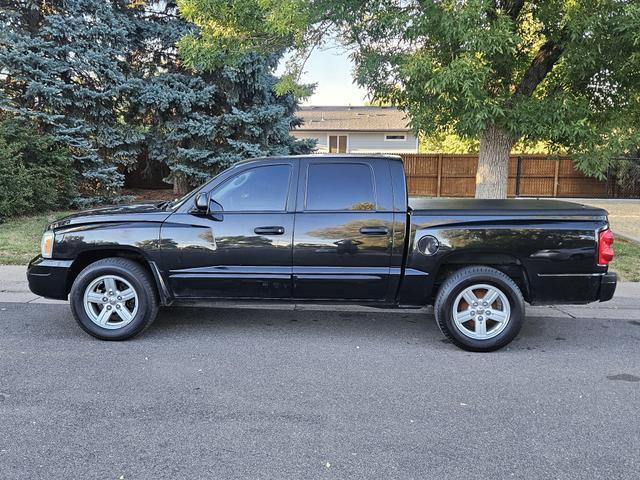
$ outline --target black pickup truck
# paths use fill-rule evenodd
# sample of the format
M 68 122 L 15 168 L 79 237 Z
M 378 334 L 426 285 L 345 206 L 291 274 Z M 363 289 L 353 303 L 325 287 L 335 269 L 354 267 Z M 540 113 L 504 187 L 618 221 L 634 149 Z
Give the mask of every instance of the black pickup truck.
M 123 340 L 138 334 L 153 321 L 160 306 L 176 302 L 227 301 L 346 303 L 385 307 L 417 307 L 434 304 L 435 318 L 443 334 L 458 347 L 475 351 L 491 351 L 508 344 L 519 332 L 525 315 L 525 301 L 531 304 L 585 303 L 612 299 L 617 277 L 608 271 L 613 241 L 605 210 L 552 200 L 408 199 L 406 181 L 401 158 L 393 156 L 314 155 L 256 159 L 238 163 L 178 201 L 95 209 L 68 216 L 49 225 L 43 235 L 41 254 L 31 261 L 27 273 L 31 292 L 48 298 L 67 299 L 80 326 L 91 335 L 106 340 Z

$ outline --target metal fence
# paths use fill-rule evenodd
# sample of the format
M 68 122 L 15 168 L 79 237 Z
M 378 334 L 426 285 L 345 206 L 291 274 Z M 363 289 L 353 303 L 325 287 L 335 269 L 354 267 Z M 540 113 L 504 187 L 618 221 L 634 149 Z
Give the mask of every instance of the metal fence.
M 631 184 L 617 181 L 615 171 L 610 171 L 605 180 L 599 180 L 585 175 L 576 169 L 570 157 L 552 157 L 541 155 L 515 155 L 510 157 L 509 166 L 508 195 L 512 197 L 582 197 L 605 198 L 640 198 L 640 178 Z M 475 183 L 478 160 L 478 154 L 439 154 L 401 154 L 407 175 L 409 194 L 417 196 L 452 197 L 473 197 L 475 193 Z

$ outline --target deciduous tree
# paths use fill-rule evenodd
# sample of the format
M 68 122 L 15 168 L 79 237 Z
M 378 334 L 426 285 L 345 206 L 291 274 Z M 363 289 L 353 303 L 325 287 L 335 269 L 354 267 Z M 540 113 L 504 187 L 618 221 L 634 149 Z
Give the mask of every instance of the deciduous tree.
M 181 45 L 189 61 L 210 66 L 234 58 L 233 52 L 255 49 L 263 52 L 286 48 L 297 51 L 297 61 L 279 87 L 289 92 L 310 47 L 327 33 L 335 32 L 354 53 L 357 83 L 369 88 L 376 100 L 392 102 L 407 111 L 417 132 L 428 135 L 452 131 L 462 137 L 480 140 L 476 197 L 506 197 L 509 152 L 518 140 L 550 142 L 575 154 L 582 169 L 594 175 L 606 170 L 612 151 L 623 149 L 637 137 L 637 127 L 628 123 L 640 109 L 640 4 L 633 0 L 547 0 L 543 2 L 519 0 L 314 0 L 236 0 L 230 1 L 178 0 L 183 14 L 203 28 L 200 35 L 186 36 Z

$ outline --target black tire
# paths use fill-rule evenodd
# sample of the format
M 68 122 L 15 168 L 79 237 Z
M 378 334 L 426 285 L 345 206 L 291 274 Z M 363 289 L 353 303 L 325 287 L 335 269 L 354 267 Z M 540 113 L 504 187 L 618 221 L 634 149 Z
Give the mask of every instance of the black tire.
M 74 282 L 70 294 L 70 301 L 71 309 L 76 320 L 83 330 L 98 339 L 116 341 L 129 339 L 142 332 L 155 320 L 158 310 L 158 299 L 154 281 L 149 273 L 139 264 L 129 259 L 115 257 L 99 260 L 89 265 L 79 273 Z M 84 293 L 93 281 L 105 275 L 115 275 L 127 281 L 133 288 L 137 295 L 137 311 L 132 320 L 123 327 L 114 329 L 104 328 L 92 321 L 84 307 Z
M 480 352 L 486 352 L 498 350 L 511 342 L 518 334 L 522 326 L 525 315 L 525 309 L 524 300 L 519 288 L 511 278 L 502 272 L 493 268 L 485 266 L 473 266 L 460 269 L 452 274 L 441 286 L 436 298 L 434 309 L 436 321 L 443 335 L 455 345 L 465 350 Z M 480 340 L 472 338 L 462 331 L 467 324 L 463 324 L 459 329 L 454 320 L 453 308 L 458 296 L 469 287 L 482 284 L 490 285 L 503 293 L 509 303 L 510 315 L 505 327 L 494 337 Z

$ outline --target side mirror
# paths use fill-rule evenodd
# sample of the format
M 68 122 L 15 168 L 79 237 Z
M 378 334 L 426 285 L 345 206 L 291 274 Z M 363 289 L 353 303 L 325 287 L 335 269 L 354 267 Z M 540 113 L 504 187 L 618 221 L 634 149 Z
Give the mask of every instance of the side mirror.
M 223 213 L 224 209 L 223 209 L 222 205 L 213 199 L 209 199 L 209 209 L 208 213 L 212 220 L 217 221 L 223 221 L 224 217 L 223 218 Z
M 199 212 L 204 214 L 208 213 L 209 207 L 209 197 L 207 193 L 198 193 L 195 198 L 195 209 Z
M 206 216 L 215 221 L 223 221 L 223 208 L 221 204 L 210 198 L 207 193 L 198 193 L 195 198 L 194 207 L 191 212 L 194 214 L 201 216 Z
M 220 213 L 224 211 L 222 205 L 213 199 L 209 199 L 209 211 L 212 213 Z

